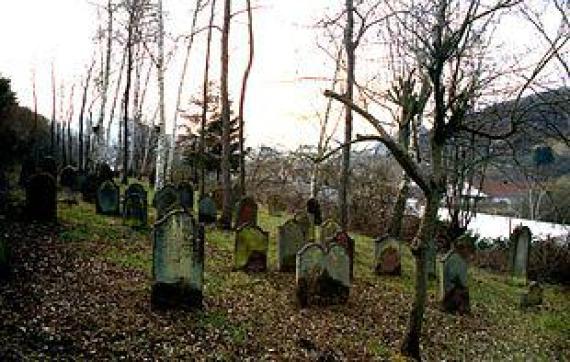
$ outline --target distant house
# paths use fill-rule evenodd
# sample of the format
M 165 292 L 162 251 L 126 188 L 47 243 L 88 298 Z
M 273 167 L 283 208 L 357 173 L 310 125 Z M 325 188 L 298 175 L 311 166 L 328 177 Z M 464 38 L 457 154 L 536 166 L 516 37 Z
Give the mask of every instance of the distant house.
M 515 202 L 521 199 L 526 195 L 528 188 L 522 184 L 506 181 L 497 180 L 497 181 L 486 181 L 483 187 L 484 192 L 488 195 L 488 200 L 494 203 L 505 203 L 511 205 Z

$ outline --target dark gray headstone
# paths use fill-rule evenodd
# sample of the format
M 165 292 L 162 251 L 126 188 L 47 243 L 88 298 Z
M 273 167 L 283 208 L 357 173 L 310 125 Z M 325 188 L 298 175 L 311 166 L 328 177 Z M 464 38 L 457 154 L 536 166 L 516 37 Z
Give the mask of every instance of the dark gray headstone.
M 120 203 L 120 191 L 118 186 L 111 181 L 104 181 L 99 187 L 97 191 L 96 207 L 97 213 L 105 215 L 119 215 Z
M 153 263 L 152 272 L 153 280 L 151 300 L 153 308 L 170 308 L 174 307 L 189 308 L 201 308 L 203 296 L 204 252 L 204 232 L 202 227 L 197 224 L 190 214 L 182 210 L 173 210 L 166 215 L 155 224 L 153 235 Z
M 187 182 L 183 182 L 178 185 L 178 190 L 180 203 L 184 209 L 191 213 L 193 212 L 194 204 L 194 189 L 193 185 Z
M 439 285 L 438 296 L 440 303 L 445 311 L 454 313 L 456 312 L 461 314 L 469 312 L 470 308 L 468 284 L 468 263 L 462 258 L 460 254 L 453 250 L 451 250 L 440 259 L 438 263 L 438 281 Z
M 305 307 L 309 305 L 325 305 L 346 303 L 349 296 L 351 283 L 350 276 L 350 260 L 345 248 L 335 243 L 333 243 L 326 247 L 318 243 L 311 243 L 306 245 L 297 253 L 296 268 L 296 289 L 297 301 L 301 307 Z
M 200 200 L 199 205 L 199 222 L 207 223 L 215 223 L 217 219 L 217 212 L 216 205 L 213 199 L 209 196 L 205 196 Z
M 258 206 L 253 197 L 248 196 L 241 199 L 238 205 L 235 226 L 236 229 L 241 227 L 245 225 L 257 225 L 258 210 Z
M 55 221 L 57 218 L 57 190 L 55 178 L 47 173 L 40 173 L 29 178 L 26 187 L 26 214 L 30 219 L 40 221 Z
M 123 217 L 124 223 L 133 227 L 143 228 L 147 226 L 148 204 L 147 206 L 146 199 L 141 194 L 135 193 L 126 194 L 123 202 Z
M 169 184 L 170 185 L 166 185 L 155 194 L 153 202 L 157 212 L 157 219 L 160 219 L 170 211 L 181 207 L 179 197 L 178 190 L 174 186 Z
M 392 237 L 386 237 L 375 240 L 375 271 L 377 275 L 401 275 L 401 242 Z
M 292 219 L 290 219 L 281 226 L 278 227 L 277 247 L 278 265 L 279 271 L 288 272 L 295 271 L 296 259 L 296 255 L 297 253 L 305 243 L 303 232 L 297 223 Z
M 97 195 L 97 190 L 100 184 L 97 175 L 93 173 L 85 175 L 85 178 L 82 184 L 81 190 L 83 201 L 91 203 L 96 203 Z
M 340 231 L 329 241 L 343 247 L 344 247 L 349 258 L 349 270 L 350 279 L 352 282 L 353 275 L 353 271 L 355 247 L 355 241 L 350 237 L 348 233 L 344 231 Z M 329 245 L 328 241 L 326 244 Z
M 129 185 L 125 191 L 125 196 L 134 195 L 138 195 L 143 201 L 146 205 L 148 203 L 148 199 L 147 192 L 143 185 L 138 183 L 133 183 Z
M 525 226 L 519 226 L 513 231 L 510 237 L 509 248 L 509 261 L 511 274 L 513 283 L 525 285 L 527 282 L 528 264 L 530 253 L 532 235 L 530 229 Z
M 234 260 L 235 262 L 235 269 L 250 272 L 262 272 L 267 270 L 267 259 L 269 240 L 269 234 L 258 227 L 254 225 L 247 224 L 243 226 L 236 231 Z
M 77 174 L 77 170 L 75 167 L 68 165 L 61 170 L 59 177 L 59 183 L 61 187 L 66 187 L 70 188 L 75 189 L 77 184 L 78 184 Z

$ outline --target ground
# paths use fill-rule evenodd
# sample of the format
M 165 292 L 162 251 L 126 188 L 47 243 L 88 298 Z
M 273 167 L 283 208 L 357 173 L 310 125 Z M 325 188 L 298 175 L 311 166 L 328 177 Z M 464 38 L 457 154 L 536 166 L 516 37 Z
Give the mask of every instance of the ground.
M 261 207 L 259 218 L 260 227 L 270 232 L 270 272 L 250 275 L 232 271 L 233 233 L 208 228 L 206 236 L 205 296 L 203 311 L 150 311 L 151 260 L 150 230 L 134 231 L 123 225 L 121 219 L 96 215 L 92 204 L 81 203 L 76 206 L 59 205 L 59 225 L 12 224 L 3 228 L 13 248 L 13 272 L 8 280 L 0 285 L 0 360 L 41 359 L 115 358 L 142 359 L 204 358 L 225 360 L 242 359 L 360 359 L 401 360 L 398 352 L 405 330 L 413 296 L 413 264 L 409 251 L 405 252 L 402 277 L 378 277 L 373 274 L 373 247 L 371 239 L 354 235 L 356 242 L 355 281 L 347 304 L 333 307 L 300 309 L 294 304 L 295 274 L 276 272 L 276 232 L 287 216 L 272 217 Z M 557 286 L 546 285 L 544 306 L 525 311 L 517 306 L 521 289 L 506 284 L 504 276 L 470 269 L 471 314 L 464 316 L 449 315 L 440 310 L 435 299 L 435 282 L 431 283 L 422 339 L 422 355 L 429 360 L 524 360 L 570 360 L 570 291 Z

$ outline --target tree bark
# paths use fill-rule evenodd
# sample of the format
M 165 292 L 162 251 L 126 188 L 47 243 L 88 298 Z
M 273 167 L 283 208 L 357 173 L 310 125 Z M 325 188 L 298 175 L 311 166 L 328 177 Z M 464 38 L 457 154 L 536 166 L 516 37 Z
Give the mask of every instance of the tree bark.
M 95 62 L 93 61 L 87 72 L 83 89 L 82 101 L 81 106 L 79 117 L 78 156 L 78 166 L 79 170 L 83 171 L 84 167 L 84 118 L 87 99 L 87 94 L 92 73 Z
M 228 87 L 229 67 L 229 42 L 231 11 L 231 0 L 225 0 L 223 24 L 221 42 L 221 98 L 222 108 L 221 112 L 222 128 L 222 157 L 221 161 L 223 193 L 223 203 L 222 214 L 220 222 L 223 229 L 231 229 L 231 190 L 230 167 L 230 108 Z
M 166 177 L 167 149 L 167 142 L 166 135 L 164 93 L 164 29 L 162 7 L 162 0 L 158 0 L 158 6 L 159 26 L 158 47 L 157 70 L 159 93 L 159 124 L 158 145 L 156 159 L 156 173 L 155 190 L 160 190 L 164 185 Z
M 129 101 L 131 85 L 131 76 L 133 65 L 133 39 L 135 24 L 135 11 L 136 2 L 129 11 L 128 31 L 127 40 L 127 66 L 126 83 L 123 100 L 123 165 L 122 184 L 127 185 L 128 183 L 128 163 L 129 159 L 128 156 L 129 152 L 128 147 L 128 131 L 129 109 Z
M 52 116 L 50 134 L 50 152 L 52 156 L 54 156 L 56 147 L 55 138 L 56 128 L 55 130 L 56 120 L 56 89 L 55 72 L 53 62 L 52 64 L 51 74 L 52 90 Z

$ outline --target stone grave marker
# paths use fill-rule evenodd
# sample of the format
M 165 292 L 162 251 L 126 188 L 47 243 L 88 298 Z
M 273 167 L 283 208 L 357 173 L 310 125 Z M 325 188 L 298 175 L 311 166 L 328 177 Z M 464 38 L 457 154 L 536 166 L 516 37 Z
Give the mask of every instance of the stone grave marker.
M 303 233 L 304 241 L 307 242 L 315 242 L 315 228 L 314 224 L 312 220 L 312 215 L 311 215 L 305 211 L 299 211 L 294 214 L 294 220 L 297 222 Z
M 126 193 L 123 203 L 123 217 L 124 223 L 133 227 L 143 228 L 147 226 L 148 210 L 148 206 L 145 197 L 138 193 Z
M 401 243 L 395 238 L 388 236 L 375 240 L 375 273 L 378 275 L 401 275 Z
M 291 272 L 295 271 L 296 256 L 298 252 L 305 243 L 303 232 L 295 220 L 291 219 L 278 227 L 277 248 L 278 270 L 284 272 Z
M 543 288 L 539 283 L 535 281 L 531 281 L 528 286 L 528 290 L 527 290 L 521 295 L 520 304 L 522 308 L 534 307 L 542 304 L 543 300 Z
M 234 255 L 234 261 L 235 269 L 250 272 L 263 272 L 267 270 L 267 257 L 269 241 L 269 233 L 254 225 L 247 224 L 241 227 L 236 231 Z
M 213 199 L 209 196 L 204 196 L 199 203 L 199 221 L 208 224 L 215 223 L 217 219 L 217 210 L 216 205 Z
M 248 224 L 253 225 L 257 225 L 258 210 L 258 206 L 254 199 L 250 196 L 246 196 L 240 200 L 237 208 L 237 212 L 235 226 L 236 229 Z
M 468 263 L 462 258 L 460 254 L 453 250 L 451 250 L 438 260 L 438 297 L 443 309 L 448 312 L 463 314 L 469 312 L 470 308 L 468 284 Z
M 45 156 L 40 160 L 39 165 L 39 171 L 42 172 L 48 173 L 57 180 L 58 173 L 57 168 L 57 163 L 55 159 L 51 156 Z
M 57 188 L 55 179 L 49 173 L 40 173 L 29 177 L 26 187 L 26 213 L 29 218 L 33 220 L 44 221 L 55 221 L 57 218 Z
M 307 201 L 307 213 L 311 215 L 312 215 L 312 220 L 314 225 L 319 226 L 322 224 L 322 214 L 320 204 L 317 199 L 313 198 L 312 198 Z
M 341 226 L 333 220 L 331 219 L 326 219 L 321 225 L 320 231 L 319 240 L 322 243 L 326 243 L 326 241 L 332 238 L 338 233 L 342 230 Z
M 527 281 L 528 264 L 530 253 L 532 235 L 530 229 L 525 226 L 519 226 L 513 230 L 509 241 L 509 261 L 512 280 L 514 284 L 526 285 Z
M 170 211 L 175 209 L 181 207 L 180 202 L 178 191 L 173 185 L 167 184 L 155 194 L 153 204 L 156 209 L 157 215 L 157 220 L 161 219 L 165 215 Z
M 353 274 L 354 254 L 355 248 L 355 244 L 354 240 L 350 237 L 348 233 L 343 231 L 340 231 L 331 239 L 326 244 L 334 243 L 339 245 L 345 248 L 349 259 L 349 263 L 350 279 L 352 282 Z
M 75 196 L 74 191 L 78 182 L 77 175 L 77 171 L 74 167 L 70 166 L 65 166 L 61 171 L 59 177 L 59 183 L 62 189 L 63 195 L 62 201 L 66 203 L 73 204 L 77 203 Z
M 350 262 L 349 257 L 344 247 L 332 242 L 328 247 L 318 243 L 311 243 L 306 245 L 297 253 L 296 268 L 296 291 L 297 301 L 302 308 L 311 305 L 326 305 L 346 303 L 348 299 L 350 290 Z
M 181 204 L 188 212 L 192 213 L 194 209 L 194 188 L 192 184 L 188 182 L 182 182 L 178 185 L 179 199 Z
M 120 191 L 118 186 L 111 181 L 104 181 L 99 187 L 97 191 L 96 204 L 96 210 L 98 214 L 109 215 L 119 215 L 120 207 Z
M 203 297 L 204 251 L 204 232 L 203 227 L 199 226 L 188 212 L 181 210 L 172 210 L 155 224 L 153 234 L 153 257 L 152 274 L 153 280 L 151 296 L 151 303 L 154 308 L 201 308 Z

